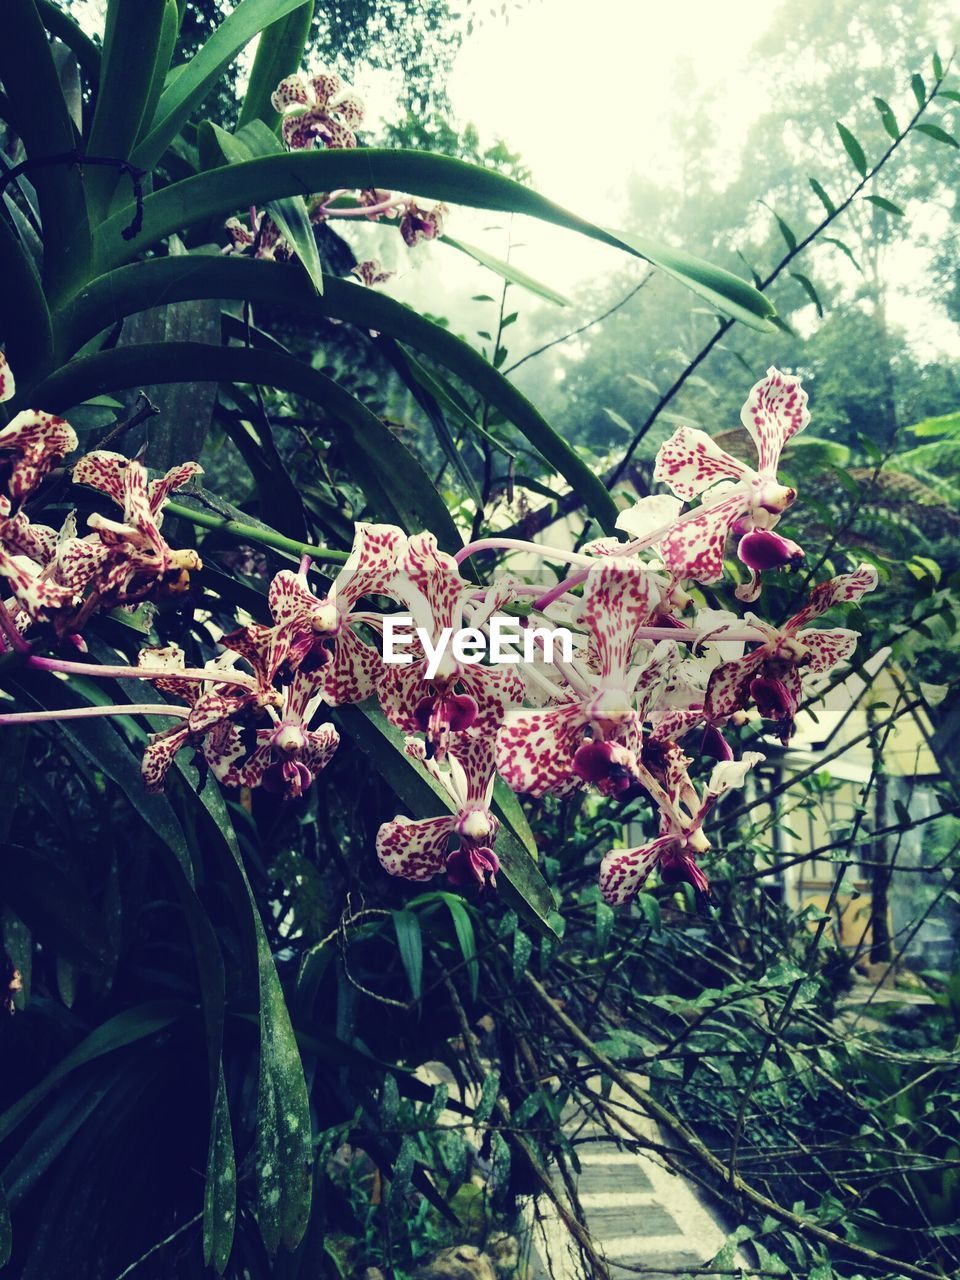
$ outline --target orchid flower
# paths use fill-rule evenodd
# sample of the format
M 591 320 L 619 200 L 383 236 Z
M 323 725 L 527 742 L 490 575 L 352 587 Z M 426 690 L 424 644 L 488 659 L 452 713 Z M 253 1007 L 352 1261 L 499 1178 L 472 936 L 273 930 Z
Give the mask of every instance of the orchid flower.
M 365 285 L 371 287 L 383 283 L 392 278 L 394 272 L 384 269 L 379 261 L 375 259 L 369 259 L 358 263 L 351 269 L 351 273 Z
M 806 606 L 778 629 L 749 614 L 745 617 L 764 637 L 764 642 L 741 658 L 721 664 L 713 671 L 708 685 L 705 709 L 707 718 L 712 721 L 721 720 L 754 703 L 763 717 L 774 721 L 784 742 L 790 737 L 802 690 L 803 674 L 824 674 L 851 656 L 856 647 L 858 633 L 844 628 L 822 629 L 804 629 L 807 623 L 839 603 L 855 601 L 876 588 L 878 577 L 874 567 L 863 564 L 854 572 L 831 579 L 814 588 Z
M 724 546 L 731 529 L 741 536 L 738 552 L 755 576 L 739 597 L 753 600 L 760 591 L 756 575 L 761 569 L 795 561 L 802 553 L 795 543 L 753 537 L 755 531 L 770 531 L 796 498 L 796 491 L 779 483 L 776 474 L 784 444 L 808 424 L 807 397 L 797 378 L 770 367 L 765 378 L 754 385 L 742 409 L 741 420 L 757 446 L 758 464 L 756 471 L 726 452 L 706 432 L 681 426 L 658 452 L 653 479 L 664 482 L 684 501 L 701 496 L 700 507 L 681 518 L 660 542 L 666 564 L 676 574 L 708 584 L 722 578 Z
M 380 677 L 382 664 L 378 651 L 360 639 L 350 624 L 352 610 L 362 595 L 387 595 L 396 576 L 398 559 L 408 544 L 405 535 L 396 526 L 359 523 L 356 528 L 353 550 L 324 600 L 311 593 L 304 573 L 282 570 L 272 579 L 268 599 L 274 622 L 283 633 L 288 647 L 286 662 L 291 671 L 301 666 L 314 672 L 314 679 L 326 702 L 335 705 L 362 701 L 374 692 Z
M 254 259 L 285 261 L 295 256 L 293 247 L 282 234 L 275 221 L 266 213 L 260 213 L 252 206 L 249 215 L 249 229 L 236 217 L 229 218 L 224 224 L 232 242 L 221 251 L 226 255 L 244 254 L 251 250 Z
M 180 594 L 189 588 L 189 573 L 203 567 L 194 549 L 172 550 L 160 532 L 163 508 L 171 493 L 203 471 L 196 462 L 188 462 L 172 468 L 161 478 L 149 482 L 146 469 L 139 461 L 101 450 L 84 455 L 73 468 L 73 482 L 87 485 L 109 496 L 123 511 L 122 521 L 115 521 L 94 512 L 87 521 L 107 550 L 90 579 L 94 597 L 85 606 L 85 612 L 102 603 L 123 604 L 143 599 L 155 589 L 164 594 Z M 76 554 L 87 554 L 76 548 Z
M 175 698 L 185 713 L 181 722 L 151 736 L 141 761 L 141 774 L 148 792 L 155 793 L 162 791 L 167 773 L 179 751 L 190 745 L 199 750 L 214 771 L 236 755 L 236 735 L 245 731 L 254 731 L 268 720 L 266 708 L 280 706 L 283 698 L 264 677 L 269 665 L 265 659 L 258 659 L 260 679 L 245 677 L 241 685 L 231 668 L 236 659 L 231 651 L 207 664 L 212 688 L 204 692 L 196 682 L 179 675 L 185 668 L 185 655 L 178 645 L 172 644 L 163 648 L 144 648 L 138 655 L 138 666 L 147 670 L 169 672 L 150 681 L 157 689 Z
M 459 888 L 493 886 L 500 862 L 493 850 L 499 823 L 490 810 L 494 784 L 494 753 L 492 736 L 471 730 L 458 736 L 450 748 L 443 764 L 427 755 L 424 743 L 418 739 L 407 738 L 406 753 L 421 764 L 445 790 L 457 808 L 456 813 L 416 821 L 400 816 L 380 827 L 376 841 L 377 854 L 382 865 L 390 874 L 417 881 L 426 880 L 445 870 L 452 885 Z M 459 846 L 448 853 L 450 839 L 459 836 Z
M 360 98 L 347 88 L 338 74 L 325 70 L 309 78 L 296 74 L 282 80 L 271 97 L 272 106 L 282 117 L 281 131 L 284 142 L 290 150 L 310 149 L 318 144 L 331 149 L 353 148 L 358 144 L 354 130 L 363 122 L 364 109 Z
M 659 596 L 650 574 L 638 565 L 604 557 L 588 571 L 580 619 L 588 634 L 587 671 L 571 671 L 579 687 L 569 686 L 563 702 L 548 708 L 510 710 L 498 736 L 498 769 L 512 789 L 537 796 L 577 785 L 577 781 L 595 784 L 604 794 L 620 794 L 640 782 L 639 761 L 642 739 L 641 725 L 650 699 L 677 657 L 676 647 L 666 642 L 649 653 L 645 663 L 634 662 L 638 632 L 656 609 Z
M 659 868 L 661 880 L 669 885 L 686 880 L 701 895 L 709 890 L 709 881 L 696 860 L 711 847 L 702 829 L 704 819 L 720 797 L 733 788 L 742 786 L 750 769 L 765 758 L 761 753 L 748 752 L 738 761 L 724 761 L 715 765 L 705 794 L 701 800 L 686 772 L 687 760 L 679 755 L 671 764 L 670 777 L 659 799 L 661 814 L 659 835 L 652 842 L 632 848 L 611 850 L 602 858 L 600 870 L 600 890 L 605 901 L 612 906 L 623 906 L 634 898 L 655 868 Z
M 401 236 L 408 247 L 414 247 L 423 240 L 435 240 L 443 234 L 443 222 L 448 212 L 447 205 L 437 202 L 430 210 L 422 211 L 413 199 L 408 199 L 401 217 L 399 227 Z
M 62 418 L 36 410 L 25 410 L 13 418 L 0 432 L 0 517 L 14 513 L 48 472 L 69 452 L 77 447 L 78 441 L 73 428 Z M 4 386 L 11 375 L 0 368 Z
M 268 791 L 287 800 L 299 799 L 312 784 L 314 778 L 331 759 L 339 743 L 339 734 L 332 724 L 327 723 L 312 731 L 308 726 L 321 701 L 310 676 L 301 669 L 284 689 L 282 705 L 275 711 L 267 707 L 273 723 L 255 730 L 252 737 L 235 725 L 214 744 L 205 744 L 204 755 L 216 777 L 227 786 L 252 788 L 261 785 Z
M 441 759 L 452 736 L 471 728 L 493 732 L 501 722 L 506 709 L 523 698 L 523 681 L 512 668 L 458 662 L 447 648 L 433 677 L 427 677 L 428 660 L 424 656 L 407 665 L 385 665 L 378 693 L 384 713 L 391 722 L 407 732 L 424 731 L 429 749 Z M 461 627 L 466 600 L 477 588 L 461 577 L 455 559 L 438 549 L 436 537 L 430 532 L 412 536 L 398 562 L 398 572 L 391 594 L 407 607 L 414 622 L 436 641 L 448 627 L 451 634 Z

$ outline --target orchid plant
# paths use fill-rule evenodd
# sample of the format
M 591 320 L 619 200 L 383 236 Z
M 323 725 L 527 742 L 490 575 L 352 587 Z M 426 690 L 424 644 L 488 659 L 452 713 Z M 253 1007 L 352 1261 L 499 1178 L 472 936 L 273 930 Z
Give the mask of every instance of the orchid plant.
M 656 815 L 659 834 L 651 844 L 606 852 L 600 864 L 600 893 L 615 906 L 631 902 L 655 866 L 666 884 L 686 880 L 700 895 L 707 892 L 705 820 L 723 793 L 742 785 L 763 755 L 750 750 L 736 760 L 724 729 L 753 711 L 787 742 L 804 689 L 851 657 L 858 633 L 806 626 L 837 604 L 854 602 L 877 585 L 876 571 L 867 565 L 814 587 L 806 606 L 780 626 L 707 608 L 695 587 L 721 578 L 728 536 L 751 574 L 746 600 L 760 596 L 762 571 L 801 561 L 803 551 L 771 530 L 797 494 L 776 477 L 782 446 L 808 423 L 807 397 L 797 378 L 773 368 L 750 391 L 741 418 L 759 448 L 757 471 L 721 451 L 707 434 L 680 426 L 659 451 L 655 472 L 677 495 L 642 497 L 619 521 L 629 540 L 601 539 L 582 550 L 496 538 L 476 540 L 451 557 L 429 530 L 410 536 L 396 526 L 358 523 L 352 555 L 327 591 L 313 587 L 311 558 L 274 576 L 269 593 L 271 624 L 249 623 L 222 637 L 223 652 L 201 669 L 189 670 L 179 647 L 143 648 L 136 667 L 104 667 L 37 652 L 67 641 L 84 650 L 83 628 L 95 614 L 182 592 L 201 560 L 193 548 L 171 548 L 160 531 L 165 504 L 201 470 L 190 461 L 151 481 L 141 463 L 101 449 L 72 463 L 73 482 L 96 489 L 123 510 L 121 519 L 91 514 L 88 534 L 77 535 L 74 516 L 60 533 L 31 524 L 23 504 L 77 442 L 68 423 L 38 411 L 23 412 L 0 435 L 3 463 L 0 569 L 9 591 L 0 608 L 5 648 L 33 667 L 69 674 L 144 679 L 173 701 L 149 707 L 175 723 L 150 737 L 141 765 L 145 787 L 157 793 L 178 753 L 187 748 L 227 787 L 264 787 L 292 801 L 301 798 L 338 748 L 339 733 L 323 715 L 330 709 L 376 697 L 387 719 L 407 734 L 406 753 L 450 796 L 452 815 L 415 821 L 401 815 L 381 827 L 375 850 L 388 873 L 419 882 L 443 874 L 455 888 L 481 890 L 496 883 L 498 821 L 490 807 L 496 772 L 517 793 L 538 797 L 590 788 L 617 805 L 644 794 Z M 439 644 L 464 627 L 481 638 L 516 600 L 524 601 L 522 624 L 541 642 L 543 662 L 496 665 L 453 654 Z M 548 589 L 509 574 L 482 585 L 462 575 L 465 562 L 488 550 L 526 552 L 571 565 L 568 576 Z M 413 650 L 404 662 L 388 661 L 377 640 L 398 610 L 418 628 Z M 575 639 L 575 652 L 561 659 L 541 638 L 562 619 Z M 716 759 L 705 791 L 690 774 L 699 757 Z M 57 715 L 48 711 L 0 714 L 0 725 L 16 724 Z M 123 703 L 70 711 L 71 715 L 131 714 Z M 699 746 L 682 747 L 700 727 Z

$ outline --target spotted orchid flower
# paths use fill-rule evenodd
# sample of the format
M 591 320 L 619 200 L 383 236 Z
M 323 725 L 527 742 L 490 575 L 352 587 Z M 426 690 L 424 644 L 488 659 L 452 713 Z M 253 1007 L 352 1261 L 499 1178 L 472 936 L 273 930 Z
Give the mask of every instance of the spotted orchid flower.
M 146 469 L 139 461 L 103 450 L 84 455 L 73 468 L 73 482 L 87 485 L 109 496 L 123 511 L 122 520 L 116 521 L 94 512 L 87 521 L 108 551 L 91 580 L 96 603 L 123 604 L 142 599 L 156 589 L 163 594 L 179 594 L 188 589 L 190 572 L 203 567 L 194 549 L 171 549 L 160 532 L 163 509 L 171 494 L 203 471 L 196 462 L 187 462 L 170 469 L 163 477 L 150 481 Z
M 351 269 L 351 273 L 364 285 L 372 287 L 385 282 L 392 278 L 395 272 L 384 270 L 379 260 L 369 259 L 358 263 Z
M 312 672 L 316 687 L 331 706 L 362 701 L 374 692 L 381 675 L 381 658 L 376 649 L 362 640 L 351 627 L 351 614 L 362 596 L 388 594 L 396 577 L 398 560 L 406 547 L 406 536 L 395 525 L 357 524 L 353 552 L 323 599 L 318 598 L 309 588 L 305 574 L 284 570 L 275 575 L 269 590 L 269 604 L 275 624 L 284 635 L 287 647 L 286 664 L 291 671 L 301 667 Z
M 400 219 L 399 228 L 402 239 L 410 247 L 414 247 L 422 241 L 439 239 L 443 232 L 443 224 L 448 212 L 447 205 L 438 203 L 428 210 L 422 210 L 413 199 L 408 199 Z
M 754 599 L 760 590 L 756 575 L 761 569 L 795 561 L 803 552 L 787 539 L 757 539 L 754 531 L 770 531 L 796 498 L 795 490 L 780 484 L 776 475 L 784 444 L 808 424 L 807 397 L 797 378 L 770 367 L 766 377 L 753 387 L 741 411 L 741 420 L 757 446 L 758 464 L 755 470 L 726 452 L 706 432 L 681 426 L 658 451 L 654 479 L 665 483 L 685 502 L 699 496 L 702 500 L 696 510 L 683 516 L 659 543 L 666 563 L 673 573 L 705 583 L 717 582 L 723 575 L 723 554 L 729 532 L 740 535 L 738 550 L 754 576 L 742 591 L 741 598 Z
M 293 247 L 285 238 L 274 220 L 266 212 L 260 213 L 255 207 L 251 207 L 249 215 L 249 229 L 237 217 L 231 217 L 223 224 L 232 242 L 221 251 L 226 255 L 250 254 L 256 259 L 286 261 L 295 256 Z
M 77 447 L 78 441 L 73 429 L 64 419 L 36 410 L 25 410 L 13 418 L 0 432 L 0 516 L 7 516 L 15 512 L 43 478 L 66 454 Z
M 656 867 L 662 882 L 668 884 L 687 882 L 700 894 L 708 893 L 710 883 L 696 860 L 711 848 L 702 828 L 704 820 L 719 798 L 731 789 L 742 786 L 750 769 L 765 758 L 761 753 L 748 752 L 738 761 L 726 761 L 715 764 L 705 795 L 701 798 L 686 772 L 687 760 L 681 756 L 673 756 L 665 784 L 651 789 L 660 809 L 660 827 L 657 839 L 635 848 L 611 850 L 602 858 L 600 869 L 600 890 L 605 901 L 612 906 L 621 906 L 631 902 Z
M 294 74 L 281 81 L 271 98 L 274 108 L 282 117 L 281 131 L 284 142 L 290 150 L 310 149 L 318 145 L 331 149 L 353 148 L 358 144 L 354 130 L 363 122 L 364 108 L 358 96 L 346 87 L 338 74 L 325 70 L 309 78 Z
M 774 721 L 784 742 L 790 737 L 802 692 L 803 679 L 806 674 L 822 675 L 850 657 L 856 648 L 858 633 L 844 628 L 810 629 L 805 625 L 837 604 L 856 601 L 876 587 L 878 579 L 875 568 L 864 564 L 854 572 L 821 583 L 812 591 L 806 606 L 778 629 L 749 614 L 744 619 L 766 638 L 760 645 L 739 659 L 723 663 L 713 671 L 708 685 L 705 712 L 710 721 L 722 720 L 753 703 L 763 718 Z
M 448 648 L 443 654 L 435 674 L 429 678 L 426 655 L 406 665 L 385 665 L 378 691 L 383 712 L 392 723 L 408 733 L 423 731 L 430 751 L 442 759 L 452 737 L 469 729 L 495 733 L 507 708 L 523 699 L 523 681 L 513 668 L 458 662 Z M 398 570 L 391 594 L 407 608 L 414 623 L 435 640 L 448 628 L 451 635 L 461 627 L 468 598 L 475 594 L 476 586 L 463 578 L 453 557 L 439 550 L 436 538 L 431 532 L 411 537 L 397 565 Z
M 453 887 L 483 889 L 487 884 L 494 885 L 499 861 L 493 849 L 500 823 L 491 812 L 495 768 L 493 739 L 489 734 L 471 731 L 458 736 L 442 764 L 434 757 L 429 759 L 423 742 L 413 738 L 407 740 L 407 754 L 422 765 L 445 790 L 456 807 L 456 813 L 414 821 L 402 816 L 380 826 L 376 842 L 377 853 L 381 864 L 390 874 L 417 881 L 426 880 L 445 870 Z M 458 846 L 449 852 L 450 841 L 458 836 Z
M 179 751 L 191 745 L 214 771 L 239 757 L 245 747 L 250 755 L 258 744 L 256 733 L 271 724 L 270 711 L 282 707 L 283 695 L 273 688 L 272 680 L 283 658 L 271 628 L 254 627 L 245 629 L 253 633 L 242 642 L 234 632 L 234 647 L 205 666 L 203 674 L 210 673 L 208 689 L 184 677 L 185 655 L 178 645 L 140 650 L 138 666 L 165 674 L 150 679 L 155 688 L 174 698 L 184 713 L 181 722 L 151 736 L 142 758 L 141 772 L 146 788 L 151 793 L 162 791 L 166 775 Z M 254 668 L 254 675 L 238 674 L 234 667 L 240 650 Z
M 645 654 L 646 661 L 636 661 L 637 634 L 655 611 L 660 597 L 652 578 L 640 565 L 604 557 L 587 573 L 580 619 L 588 638 L 584 668 L 566 673 L 573 678 L 563 701 L 552 707 L 510 710 L 498 736 L 498 769 L 510 787 L 534 796 L 569 790 L 581 783 L 590 783 L 604 794 L 620 795 L 643 781 L 640 765 L 643 720 L 651 699 L 677 657 L 676 647 L 667 641 Z
M 4 353 L 0 350 L 0 403 L 10 399 L 15 395 L 15 381 L 12 370 L 7 361 Z
M 332 724 L 326 723 L 313 730 L 308 727 L 322 700 L 310 675 L 301 669 L 284 688 L 282 703 L 278 709 L 267 708 L 272 723 L 247 733 L 235 724 L 214 743 L 208 742 L 204 748 L 204 755 L 214 774 L 225 786 L 253 788 L 259 786 L 285 800 L 299 799 L 310 787 L 315 777 L 331 759 L 339 743 L 339 734 Z

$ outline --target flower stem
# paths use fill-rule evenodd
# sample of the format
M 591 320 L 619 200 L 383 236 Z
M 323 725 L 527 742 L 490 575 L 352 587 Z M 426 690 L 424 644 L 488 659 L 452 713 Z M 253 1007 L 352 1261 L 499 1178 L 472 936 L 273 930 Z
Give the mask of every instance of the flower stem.
M 202 511 L 175 501 L 168 501 L 165 505 L 165 512 L 181 517 L 200 527 L 219 531 L 241 539 L 255 541 L 296 556 L 300 558 L 304 556 L 336 563 L 344 563 L 348 558 L 347 552 L 318 547 L 286 537 L 274 531 L 253 526 L 210 512 Z
M 186 720 L 190 713 L 190 708 L 161 703 L 110 705 L 0 714 L 0 727 L 25 723 L 84 718 L 112 715 L 144 715 L 167 716 Z
M 458 565 L 471 556 L 486 550 L 502 549 L 524 551 L 548 558 L 564 560 L 574 564 L 591 566 L 599 562 L 597 558 L 574 551 L 557 548 L 533 542 L 507 538 L 489 537 L 471 543 L 461 549 L 454 557 Z
M 124 665 L 105 665 L 34 656 L 27 658 L 26 666 L 51 671 L 104 678 L 129 679 L 180 679 L 193 682 L 212 681 L 240 686 L 252 690 L 256 688 L 255 679 L 241 673 L 233 674 L 225 670 L 215 670 L 206 668 L 158 669 L 135 667 Z

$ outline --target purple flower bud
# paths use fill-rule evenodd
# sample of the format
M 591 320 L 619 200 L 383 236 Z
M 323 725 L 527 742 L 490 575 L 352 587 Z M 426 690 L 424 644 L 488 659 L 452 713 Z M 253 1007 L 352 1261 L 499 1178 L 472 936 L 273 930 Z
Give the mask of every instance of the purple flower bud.
M 742 537 L 738 545 L 737 554 L 741 561 L 754 572 L 783 567 L 787 565 L 796 567 L 804 560 L 804 552 L 798 544 L 772 531 L 764 529 L 754 529 Z

